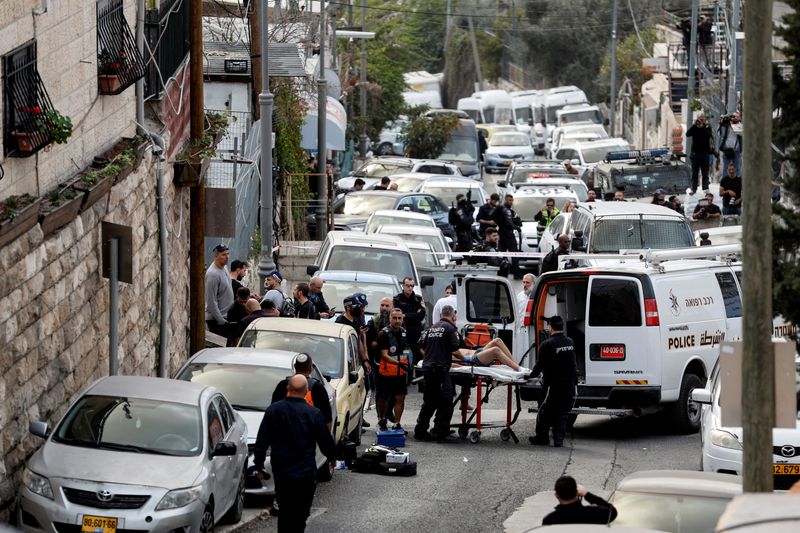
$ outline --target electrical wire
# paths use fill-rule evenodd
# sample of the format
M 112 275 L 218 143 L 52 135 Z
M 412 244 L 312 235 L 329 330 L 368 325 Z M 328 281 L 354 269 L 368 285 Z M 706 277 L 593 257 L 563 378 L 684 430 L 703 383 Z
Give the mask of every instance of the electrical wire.
M 645 53 L 645 55 L 649 54 L 644 44 L 638 28 L 638 27 L 631 3 L 631 0 L 627 0 L 629 10 L 633 24 L 634 29 L 643 52 Z

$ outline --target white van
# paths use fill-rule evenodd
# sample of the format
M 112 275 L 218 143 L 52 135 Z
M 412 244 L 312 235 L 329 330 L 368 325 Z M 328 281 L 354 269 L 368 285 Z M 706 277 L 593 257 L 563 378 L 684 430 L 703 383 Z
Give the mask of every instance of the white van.
M 457 106 L 457 110 L 465 112 L 469 117 L 472 120 L 477 124 L 481 124 L 485 123 L 482 111 L 482 105 L 479 99 L 472 97 L 458 99 Z
M 513 106 L 511 96 L 504 90 L 486 90 L 473 93 L 472 97 L 479 100 L 484 123 L 491 124 L 513 124 Z
M 603 119 L 602 114 L 597 106 L 586 104 L 575 104 L 565 106 L 556 112 L 557 126 L 563 126 L 568 124 L 585 123 L 603 124 Z
M 614 409 L 635 414 L 664 408 L 668 410 L 673 428 L 680 433 L 696 432 L 700 425 L 700 407 L 690 400 L 690 390 L 703 387 L 719 355 L 720 342 L 742 338 L 741 263 L 735 260 L 666 259 L 678 255 L 674 250 L 648 253 L 614 264 L 544 273 L 537 281 L 524 316 L 534 354 L 546 338 L 544 318 L 559 314 L 564 319 L 567 335 L 575 342 L 579 373 L 578 395 L 573 413 L 615 414 Z M 697 258 L 714 251 L 731 252 L 733 247 L 716 247 L 710 246 L 681 251 L 682 257 Z M 524 399 L 535 400 L 540 391 L 534 383 L 526 387 Z M 775 332 L 782 336 L 789 329 L 777 320 Z

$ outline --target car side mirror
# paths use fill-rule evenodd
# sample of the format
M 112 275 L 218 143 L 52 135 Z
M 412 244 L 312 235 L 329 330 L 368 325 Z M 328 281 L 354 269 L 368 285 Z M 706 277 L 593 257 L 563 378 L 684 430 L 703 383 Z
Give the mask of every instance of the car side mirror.
M 212 457 L 234 456 L 237 452 L 237 448 L 235 443 L 226 441 L 218 443 L 213 452 Z
M 690 399 L 696 403 L 711 405 L 712 403 L 712 395 L 710 390 L 703 388 L 695 388 L 690 393 Z
M 570 160 L 570 164 L 573 166 L 579 166 L 580 164 L 580 160 L 576 158 Z
M 429 275 L 425 275 L 427 276 L 422 276 L 420 280 L 420 286 L 422 287 L 433 286 L 434 282 L 434 277 Z
M 29 425 L 29 432 L 33 435 L 46 439 L 49 435 L 49 428 L 47 423 L 43 421 L 32 421 Z
M 307 275 L 312 276 L 313 276 L 320 270 L 318 265 L 308 265 L 306 269 Z
M 358 372 L 359 371 L 350 371 L 348 374 L 349 383 L 352 384 L 357 382 L 359 377 Z

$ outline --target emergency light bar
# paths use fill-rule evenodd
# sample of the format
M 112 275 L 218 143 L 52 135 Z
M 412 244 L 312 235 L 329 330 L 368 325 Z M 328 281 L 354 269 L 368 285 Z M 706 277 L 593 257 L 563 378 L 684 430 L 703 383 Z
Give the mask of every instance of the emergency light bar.
M 606 156 L 606 161 L 619 161 L 633 159 L 650 159 L 663 158 L 669 155 L 670 153 L 669 149 L 665 148 L 657 148 L 659 149 L 641 150 L 623 151 L 609 152 Z

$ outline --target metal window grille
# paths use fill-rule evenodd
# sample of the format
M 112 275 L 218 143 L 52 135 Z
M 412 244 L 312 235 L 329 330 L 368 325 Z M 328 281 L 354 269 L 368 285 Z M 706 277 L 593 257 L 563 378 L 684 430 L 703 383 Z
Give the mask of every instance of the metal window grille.
M 119 94 L 145 75 L 145 65 L 124 15 L 122 0 L 98 0 L 97 5 L 97 38 L 98 60 L 98 86 L 100 94 L 112 95 Z
M 145 94 L 147 98 L 157 96 L 164 90 L 164 85 L 170 77 L 174 75 L 183 62 L 189 52 L 189 0 L 162 0 L 159 9 L 147 9 L 145 19 L 145 36 L 147 43 L 147 74 L 145 80 Z M 151 59 L 150 52 L 154 55 Z
M 28 157 L 50 144 L 51 140 L 48 113 L 55 110 L 36 67 L 37 59 L 36 42 L 32 41 L 3 57 L 4 101 L 4 114 L 3 118 L 4 132 L 4 155 L 15 157 Z

